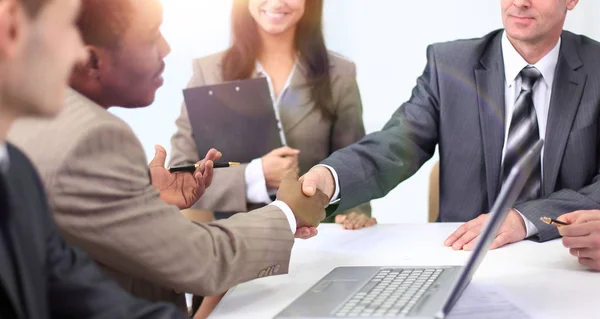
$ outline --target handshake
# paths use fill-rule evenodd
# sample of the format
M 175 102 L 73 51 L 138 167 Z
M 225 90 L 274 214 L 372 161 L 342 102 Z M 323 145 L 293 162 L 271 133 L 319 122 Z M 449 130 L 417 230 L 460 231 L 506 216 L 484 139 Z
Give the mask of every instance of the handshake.
M 324 167 L 315 167 L 299 179 L 297 174 L 291 171 L 287 173 L 281 181 L 277 194 L 277 200 L 284 202 L 290 207 L 296 219 L 297 229 L 295 236 L 299 238 L 308 238 L 316 235 L 316 228 L 319 224 L 326 216 L 325 209 L 329 203 L 334 191 L 334 185 L 333 177 L 328 169 Z
M 299 238 L 309 238 L 316 235 L 316 228 L 326 216 L 325 209 L 329 203 L 334 191 L 334 179 L 329 169 L 321 166 L 316 166 L 299 179 L 295 170 L 288 171 L 278 184 L 277 199 L 287 204 L 291 209 L 296 219 L 297 229 L 295 236 Z M 160 146 L 155 146 L 156 154 L 149 166 L 152 185 L 159 191 L 161 199 L 170 204 L 176 205 L 181 209 L 187 209 L 200 198 L 211 184 L 213 176 L 213 164 L 221 158 L 221 153 L 214 149 L 209 150 L 204 159 L 196 163 L 196 170 L 191 174 L 172 173 L 164 167 L 167 155 L 165 150 Z

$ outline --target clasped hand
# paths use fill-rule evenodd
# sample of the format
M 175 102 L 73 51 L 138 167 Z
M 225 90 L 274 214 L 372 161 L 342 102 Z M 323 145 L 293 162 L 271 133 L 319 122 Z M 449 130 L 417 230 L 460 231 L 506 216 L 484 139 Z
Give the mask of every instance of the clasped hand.
M 302 184 L 298 179 L 298 175 L 293 171 L 288 171 L 281 181 L 277 194 L 277 199 L 287 204 L 292 211 L 296 219 L 297 229 L 295 237 L 304 239 L 312 237 L 317 234 L 316 228 L 325 217 L 325 208 L 329 204 L 329 199 L 325 194 L 320 191 L 315 192 L 312 197 L 305 195 L 302 191 Z

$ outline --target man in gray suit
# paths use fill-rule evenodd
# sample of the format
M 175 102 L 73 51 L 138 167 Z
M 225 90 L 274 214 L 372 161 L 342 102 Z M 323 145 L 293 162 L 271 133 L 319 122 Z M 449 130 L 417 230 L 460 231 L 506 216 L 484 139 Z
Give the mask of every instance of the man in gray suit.
M 316 226 L 325 216 L 326 196 L 314 199 L 303 195 L 296 174 L 288 175 L 281 185 L 274 203 L 263 208 L 210 224 L 195 224 L 186 219 L 178 209 L 192 205 L 204 188 L 195 186 L 193 176 L 187 172 L 189 183 L 180 174 L 172 175 L 164 168 L 165 152 L 161 148 L 149 168 L 141 143 L 127 124 L 106 110 L 111 106 L 140 107 L 152 104 L 156 90 L 162 85 L 163 58 L 169 53 L 169 47 L 159 30 L 162 20 L 162 9 L 159 0 L 84 0 L 78 25 L 91 58 L 77 65 L 71 76 L 71 88 L 67 94 L 65 110 L 53 119 L 33 119 L 16 121 L 8 137 L 27 154 L 39 170 L 58 226 L 67 241 L 83 249 L 102 266 L 107 273 L 134 295 L 152 301 L 169 301 L 186 310 L 184 292 L 200 295 L 218 295 L 236 284 L 255 278 L 287 273 L 296 226 Z M 210 174 L 210 165 L 196 172 L 200 183 L 208 183 L 205 177 Z M 212 155 L 206 163 L 219 157 Z
M 559 236 L 556 228 L 540 222 L 540 216 L 555 217 L 574 210 L 600 208 L 599 142 L 600 88 L 600 44 L 586 37 L 562 30 L 567 12 L 575 8 L 578 0 L 533 1 L 501 0 L 504 29 L 495 31 L 481 38 L 430 45 L 427 50 L 428 62 L 413 91 L 410 100 L 400 107 L 381 131 L 369 135 L 357 143 L 335 153 L 302 177 L 305 194 L 310 195 L 318 187 L 335 200 L 340 199 L 337 211 L 383 196 L 417 171 L 424 162 L 431 158 L 437 145 L 440 152 L 440 222 L 467 222 L 448 238 L 445 244 L 456 249 L 472 249 L 503 179 L 524 149 L 541 138 L 545 140 L 541 164 L 531 178 L 493 243 L 492 248 L 529 238 L 545 241 Z

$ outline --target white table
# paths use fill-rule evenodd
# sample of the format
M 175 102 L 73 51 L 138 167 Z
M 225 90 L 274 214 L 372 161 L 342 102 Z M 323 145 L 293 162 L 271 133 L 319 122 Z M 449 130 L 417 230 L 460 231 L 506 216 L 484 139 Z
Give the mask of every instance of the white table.
M 236 286 L 223 299 L 209 318 L 272 318 L 336 266 L 351 265 L 402 266 L 433 265 L 463 265 L 468 257 L 470 252 L 456 251 L 443 246 L 443 240 L 461 224 L 441 223 L 428 224 L 383 224 L 357 231 L 344 231 L 338 225 L 326 224 L 319 226 L 319 235 L 309 240 L 297 240 L 293 249 L 289 274 L 259 279 Z M 514 244 L 489 252 L 473 278 L 472 285 L 492 287 L 533 318 L 600 318 L 600 273 L 586 271 L 568 252 L 559 239 L 542 244 L 526 241 Z

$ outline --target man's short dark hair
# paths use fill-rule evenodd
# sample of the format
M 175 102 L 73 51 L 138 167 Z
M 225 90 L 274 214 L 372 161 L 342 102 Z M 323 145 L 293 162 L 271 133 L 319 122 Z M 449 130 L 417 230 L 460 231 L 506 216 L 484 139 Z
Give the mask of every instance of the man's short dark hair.
M 82 0 L 81 12 L 77 24 L 82 36 L 83 40 L 86 45 L 93 45 L 107 47 L 114 47 L 118 45 L 121 35 L 126 31 L 129 26 L 133 7 L 131 0 Z

